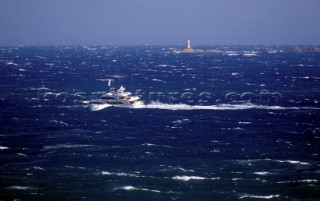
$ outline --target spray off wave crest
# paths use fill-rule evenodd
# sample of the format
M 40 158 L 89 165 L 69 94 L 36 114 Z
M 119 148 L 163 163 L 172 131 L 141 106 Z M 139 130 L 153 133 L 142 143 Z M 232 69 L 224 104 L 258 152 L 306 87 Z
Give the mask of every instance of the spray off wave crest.
M 177 104 L 171 104 L 156 102 L 152 102 L 149 104 L 142 105 L 136 106 L 122 106 L 120 107 L 139 109 L 152 109 L 173 110 L 244 110 L 251 109 L 272 110 L 319 110 L 320 108 L 312 107 L 295 107 L 273 106 L 262 105 L 248 104 L 227 104 L 211 105 L 205 106 L 207 105 L 199 105 Z M 92 104 L 89 108 L 93 111 L 98 111 L 102 110 L 106 108 L 113 107 L 113 105 L 107 104 Z

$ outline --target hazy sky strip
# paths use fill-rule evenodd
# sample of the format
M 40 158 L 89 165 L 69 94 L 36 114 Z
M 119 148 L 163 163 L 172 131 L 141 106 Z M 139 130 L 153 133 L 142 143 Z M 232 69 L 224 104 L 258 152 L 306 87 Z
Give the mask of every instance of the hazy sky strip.
M 0 0 L 0 45 L 15 45 L 19 44 L 34 45 L 142 45 L 146 44 L 155 45 L 179 45 L 184 44 L 187 37 L 191 38 L 194 45 L 247 44 L 320 44 L 320 0 Z

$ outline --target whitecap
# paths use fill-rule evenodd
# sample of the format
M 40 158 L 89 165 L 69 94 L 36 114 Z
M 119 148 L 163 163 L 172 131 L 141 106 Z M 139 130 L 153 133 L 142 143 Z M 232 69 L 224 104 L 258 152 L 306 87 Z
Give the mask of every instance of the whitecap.
M 142 144 L 142 146 L 157 146 L 157 145 L 149 143 L 146 143 Z
M 160 145 L 149 143 L 143 143 L 142 146 L 150 146 L 163 147 L 171 148 L 171 146 L 167 145 Z
M 317 179 L 305 179 L 301 180 L 289 181 L 280 181 L 276 183 L 317 183 L 320 181 Z
M 125 186 L 118 189 L 129 190 L 135 190 L 138 188 L 131 186 Z
M 182 120 L 177 120 L 172 122 L 172 123 L 177 124 L 182 124 L 189 123 L 192 121 L 189 119 L 180 119 Z
M 51 120 L 50 122 L 55 123 L 55 124 L 64 126 L 68 127 L 70 125 L 62 121 L 55 120 Z
M 48 146 L 44 146 L 44 149 L 49 149 L 47 150 L 53 149 L 68 148 L 68 149 L 73 148 L 80 148 L 94 146 L 92 145 L 73 144 L 58 144 L 56 145 Z
M 123 75 L 112 75 L 111 77 L 120 79 L 126 77 Z
M 267 171 L 262 171 L 260 172 L 255 172 L 252 174 L 261 175 L 268 175 L 273 174 L 275 173 L 265 172 Z
M 310 165 L 310 163 L 304 162 L 293 160 L 273 160 L 280 163 L 286 163 L 295 164 L 306 165 Z
M 122 172 L 118 173 L 110 172 L 106 171 L 102 171 L 101 174 L 104 175 L 113 176 L 128 177 L 140 177 L 138 178 L 142 177 L 146 177 L 145 176 L 141 176 L 136 174 L 128 173 L 120 173 Z
M 175 68 L 177 66 L 173 65 L 163 64 L 159 64 L 158 67 L 168 67 Z
M 244 53 L 243 56 L 252 57 L 253 56 L 257 56 L 257 54 L 255 53 Z
M 19 65 L 13 62 L 14 61 L 12 61 L 6 62 L 6 65 L 10 65 L 17 66 Z
M 190 169 L 190 170 L 182 168 L 183 167 L 178 167 L 177 169 L 183 172 L 196 172 L 194 170 Z
M 84 170 L 87 168 L 80 166 L 79 167 L 73 166 L 69 166 L 67 165 L 64 167 L 72 169 L 77 169 Z
M 104 175 L 112 175 L 112 173 L 107 171 L 102 171 L 101 174 Z
M 278 195 L 269 195 L 265 196 L 259 195 L 255 195 L 245 194 L 247 195 L 240 196 L 239 199 L 250 198 L 264 199 L 268 199 L 277 198 L 281 196 L 277 194 Z
M 172 177 L 172 179 L 177 180 L 183 181 L 198 180 L 216 180 L 221 178 L 218 177 L 214 178 L 210 178 L 197 176 L 176 176 Z
M 157 190 L 153 190 L 145 188 L 139 188 L 132 186 L 122 186 L 124 187 L 117 188 L 114 190 L 119 190 L 134 191 L 147 191 L 157 193 L 161 193 L 161 191 Z
M 26 186 L 8 186 L 10 187 L 6 187 L 5 189 L 10 190 L 33 190 L 37 188 Z
M 234 53 L 229 53 L 226 55 L 231 56 L 238 56 L 240 54 Z
M 45 90 L 46 91 L 51 89 L 44 87 L 42 87 L 36 88 L 32 87 L 30 87 L 29 90 Z
M 159 171 L 173 171 L 178 170 L 184 172 L 196 172 L 194 170 L 190 169 L 186 169 L 182 167 L 178 166 L 179 167 L 171 166 L 167 166 L 168 167 Z M 165 166 L 166 165 L 159 165 L 161 166 Z
M 236 127 L 234 128 L 221 128 L 221 130 L 247 130 L 239 127 Z
M 252 124 L 252 122 L 243 122 L 239 121 L 238 124 Z
M 39 166 L 35 166 L 31 168 L 34 168 L 32 169 L 39 170 L 43 170 L 41 171 L 45 170 L 47 170 Z
M 232 181 L 243 180 L 242 178 L 232 178 Z
M 188 88 L 184 89 L 184 91 L 196 91 L 198 89 L 196 88 Z
M 18 156 L 27 157 L 27 155 L 22 153 L 17 153 Z
M 9 147 L 1 146 L 0 145 L 0 150 L 4 150 L 9 149 Z
M 152 79 L 152 81 L 157 82 L 159 82 L 166 83 L 166 81 L 159 79 Z

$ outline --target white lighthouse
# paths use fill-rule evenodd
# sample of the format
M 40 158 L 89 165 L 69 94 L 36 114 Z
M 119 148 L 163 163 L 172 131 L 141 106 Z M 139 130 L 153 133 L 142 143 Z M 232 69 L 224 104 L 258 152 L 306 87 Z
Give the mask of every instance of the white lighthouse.
M 191 49 L 191 43 L 189 37 L 187 40 L 187 49 Z

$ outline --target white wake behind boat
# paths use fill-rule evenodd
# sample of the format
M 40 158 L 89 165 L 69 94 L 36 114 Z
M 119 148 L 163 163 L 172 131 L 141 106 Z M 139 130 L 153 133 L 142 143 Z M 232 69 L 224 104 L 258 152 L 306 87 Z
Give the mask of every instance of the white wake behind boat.
M 145 104 L 139 99 L 141 98 L 137 96 L 133 96 L 131 92 L 126 92 L 124 87 L 122 86 L 117 90 L 110 90 L 112 91 L 106 93 L 100 97 L 100 99 L 93 100 L 89 101 L 83 101 L 84 104 L 108 104 L 112 106 L 121 107 L 137 107 L 142 106 Z

